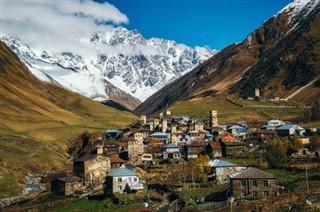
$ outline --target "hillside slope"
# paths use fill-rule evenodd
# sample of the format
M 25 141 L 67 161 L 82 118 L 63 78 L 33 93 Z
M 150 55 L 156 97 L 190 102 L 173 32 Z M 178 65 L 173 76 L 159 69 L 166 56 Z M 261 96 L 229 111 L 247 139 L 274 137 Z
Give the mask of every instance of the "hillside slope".
M 9 48 L 4 43 L 0 42 L 0 156 L 0 198 L 20 192 L 20 186 L 25 176 L 29 173 L 34 173 L 46 171 L 56 168 L 66 167 L 68 163 L 66 158 L 68 149 L 72 143 L 72 139 L 86 131 L 91 131 L 104 130 L 110 127 L 124 127 L 137 119 L 132 113 L 122 112 L 93 101 L 76 93 L 74 93 L 52 84 L 42 82 L 32 75 L 27 68 Z
M 320 5 L 319 0 L 301 1 L 296 0 L 276 15 L 268 20 L 259 28 L 250 34 L 243 42 L 230 45 L 217 54 L 198 66 L 190 72 L 163 88 L 148 99 L 134 111 L 137 114 L 145 114 L 150 115 L 160 111 L 166 107 L 173 104 L 177 101 L 218 95 L 222 94 L 232 99 L 249 97 L 254 95 L 254 89 L 259 88 L 263 96 L 270 99 L 274 96 L 307 103 L 320 99 L 320 36 L 319 38 L 320 30 Z

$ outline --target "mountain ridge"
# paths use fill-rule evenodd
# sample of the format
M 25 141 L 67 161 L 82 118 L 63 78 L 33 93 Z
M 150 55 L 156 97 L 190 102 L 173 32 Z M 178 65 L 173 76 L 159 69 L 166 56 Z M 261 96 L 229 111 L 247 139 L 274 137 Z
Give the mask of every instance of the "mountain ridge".
M 299 12 L 293 12 L 294 4 L 290 4 L 277 14 L 266 21 L 263 25 L 253 32 L 249 34 L 243 42 L 232 44 L 201 64 L 191 71 L 174 82 L 168 85 L 152 96 L 139 106 L 134 112 L 139 115 L 142 114 L 151 115 L 158 112 L 180 100 L 186 100 L 203 96 L 218 95 L 222 94 L 229 98 L 244 98 L 254 96 L 254 89 L 259 88 L 263 96 L 267 98 L 273 98 L 273 96 L 278 96 L 282 98 L 286 98 L 301 87 L 306 85 L 311 81 L 319 78 L 319 61 L 314 59 L 319 57 L 319 29 L 316 25 L 320 24 L 319 17 L 319 0 L 315 0 L 305 4 L 300 4 L 296 1 Z M 313 85 L 305 88 L 306 95 L 300 98 L 296 97 L 290 100 L 303 101 L 307 103 L 319 98 L 320 89 Z M 293 55 L 300 55 L 302 64 L 313 63 L 310 76 L 307 80 L 303 80 L 303 68 L 296 68 L 300 62 L 296 62 Z M 277 66 L 273 66 L 273 61 L 279 61 L 280 58 L 284 63 Z M 285 66 L 284 61 L 291 65 Z M 314 57 L 308 57 L 310 54 Z M 312 61 L 306 61 L 311 58 Z M 294 77 L 296 73 L 300 74 Z M 268 65 L 265 61 L 269 61 Z
M 50 81 L 52 79 L 67 88 L 80 93 L 90 98 L 100 100 L 109 100 L 108 89 L 106 92 L 106 87 L 110 87 L 117 88 L 114 93 L 121 92 L 128 94 L 127 98 L 133 97 L 131 109 L 136 107 L 143 100 L 171 81 L 189 71 L 196 65 L 214 55 L 217 51 L 201 47 L 197 47 L 191 48 L 173 41 L 156 38 L 145 39 L 137 30 L 128 30 L 123 27 L 117 27 L 113 31 L 103 32 L 98 32 L 80 37 L 75 35 L 73 39 L 95 52 L 94 54 L 89 54 L 85 57 L 74 52 L 54 52 L 38 49 L 33 50 L 16 38 L 5 36 L 1 38 L 28 66 L 31 71 L 39 78 L 46 81 Z M 77 77 L 79 81 L 89 82 L 86 84 L 75 82 Z M 119 103 L 129 108 L 123 101 Z M 109 93 L 114 92 L 110 88 Z M 117 98 L 112 100 L 117 102 Z

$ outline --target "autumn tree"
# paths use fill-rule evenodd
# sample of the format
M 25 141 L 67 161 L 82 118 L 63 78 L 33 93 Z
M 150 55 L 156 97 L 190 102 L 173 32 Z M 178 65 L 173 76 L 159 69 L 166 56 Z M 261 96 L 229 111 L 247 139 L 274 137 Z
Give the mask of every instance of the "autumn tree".
M 281 139 L 276 139 L 272 141 L 271 141 L 267 144 L 267 148 L 266 159 L 271 167 L 277 168 L 281 168 L 285 166 L 286 165 L 287 157 L 287 150 L 284 143 Z
M 297 135 L 293 135 L 295 136 L 287 137 L 283 138 L 283 141 L 286 149 L 287 155 L 289 155 L 293 154 L 297 152 L 302 148 L 303 148 L 303 144 Z
M 188 161 L 189 173 L 190 176 L 190 172 L 191 170 L 191 174 L 199 181 L 205 182 L 207 180 L 207 176 L 211 169 L 211 168 L 208 164 L 208 163 L 210 160 L 209 156 L 207 155 L 202 155 L 197 158 L 192 159 Z
M 309 145 L 311 150 L 314 151 L 320 150 L 320 138 L 319 136 L 315 136 L 310 138 L 310 143 Z

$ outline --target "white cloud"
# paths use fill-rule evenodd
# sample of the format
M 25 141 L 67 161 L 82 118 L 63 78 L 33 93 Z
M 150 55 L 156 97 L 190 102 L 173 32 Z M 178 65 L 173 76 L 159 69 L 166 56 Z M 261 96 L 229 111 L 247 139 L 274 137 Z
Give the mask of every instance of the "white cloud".
M 90 48 L 84 43 L 79 41 L 79 39 L 74 39 L 75 36 L 83 36 L 88 35 L 98 31 L 110 32 L 115 26 L 123 23 L 127 24 L 129 21 L 126 15 L 122 13 L 114 6 L 108 3 L 99 3 L 91 1 L 71 0 L 49 0 L 4 0 L 2 3 L 1 24 L 2 30 L 2 35 L 16 36 L 33 49 L 45 49 L 48 51 L 72 51 L 84 56 L 92 54 L 94 50 Z M 109 23 L 107 24 L 96 24 L 98 23 Z

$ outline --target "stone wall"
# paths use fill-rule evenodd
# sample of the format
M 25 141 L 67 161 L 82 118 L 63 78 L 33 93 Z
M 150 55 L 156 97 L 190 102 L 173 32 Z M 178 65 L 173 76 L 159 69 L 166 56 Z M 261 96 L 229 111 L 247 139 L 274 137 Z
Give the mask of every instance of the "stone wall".
M 101 189 L 103 186 L 107 174 L 111 169 L 111 167 L 110 158 L 103 156 L 99 155 L 92 159 L 84 162 L 85 163 L 84 168 L 85 166 L 84 175 L 84 181 L 86 186 L 95 189 Z
M 238 179 L 232 179 L 231 182 L 231 192 L 232 196 L 239 199 L 240 198 L 260 198 L 272 195 L 272 196 L 276 194 L 277 190 L 275 183 L 275 180 L 269 179 Z M 263 182 L 266 180 L 267 182 L 267 187 L 266 185 L 265 187 Z M 242 181 L 245 181 L 245 186 L 243 186 Z M 256 186 L 254 186 L 253 181 L 256 181 Z

